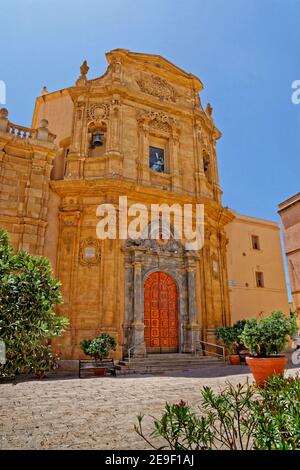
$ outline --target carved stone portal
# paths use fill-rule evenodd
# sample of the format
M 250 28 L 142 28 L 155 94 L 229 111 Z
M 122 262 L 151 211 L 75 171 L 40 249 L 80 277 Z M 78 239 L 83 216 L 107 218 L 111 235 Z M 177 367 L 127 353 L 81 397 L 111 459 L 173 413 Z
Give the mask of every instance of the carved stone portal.
M 145 340 L 145 307 L 144 302 L 145 284 L 152 273 L 158 272 L 167 275 L 174 281 L 177 290 L 176 309 L 177 318 L 176 327 L 178 333 L 176 347 L 177 352 L 193 352 L 200 337 L 200 325 L 198 321 L 199 316 L 196 310 L 196 264 L 199 255 L 194 252 L 186 251 L 179 241 L 172 238 L 162 245 L 158 240 L 149 239 L 129 240 L 124 245 L 125 257 L 125 296 L 124 349 L 125 355 L 129 348 L 134 355 L 145 356 L 152 349 L 147 347 Z

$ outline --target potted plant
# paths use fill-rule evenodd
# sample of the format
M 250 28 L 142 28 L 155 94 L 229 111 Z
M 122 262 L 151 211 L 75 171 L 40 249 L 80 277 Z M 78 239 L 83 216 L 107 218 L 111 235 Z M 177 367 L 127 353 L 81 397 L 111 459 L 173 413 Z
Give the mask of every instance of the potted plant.
M 285 356 L 280 354 L 286 347 L 290 337 L 292 337 L 297 329 L 296 318 L 295 314 L 291 314 L 288 318 L 281 311 L 276 311 L 269 316 L 259 320 L 255 319 L 248 320 L 241 335 L 241 339 L 249 349 L 251 356 L 245 358 L 255 379 L 257 384 L 262 384 L 266 382 L 268 377 L 272 375 L 283 375 L 287 359 Z
M 229 353 L 228 359 L 231 365 L 237 365 L 241 363 L 239 352 L 244 347 L 240 337 L 246 322 L 246 320 L 242 320 L 237 322 L 232 326 L 228 327 L 220 327 L 216 329 L 216 337 L 222 344 L 226 348 Z
M 115 350 L 116 346 L 116 342 L 114 338 L 107 333 L 101 333 L 96 339 L 90 340 L 85 339 L 81 341 L 80 345 L 83 352 L 87 355 L 93 357 L 96 363 L 95 371 L 95 375 L 104 375 L 106 370 L 105 367 L 101 367 L 101 364 L 99 364 L 103 359 L 107 358 L 111 350 Z

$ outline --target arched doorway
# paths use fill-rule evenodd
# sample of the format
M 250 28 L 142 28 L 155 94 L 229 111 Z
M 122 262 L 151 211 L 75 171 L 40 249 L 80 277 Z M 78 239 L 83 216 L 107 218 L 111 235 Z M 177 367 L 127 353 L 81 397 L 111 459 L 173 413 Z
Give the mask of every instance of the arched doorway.
M 176 283 L 170 275 L 164 272 L 153 272 L 146 280 L 144 286 L 144 322 L 145 326 L 144 335 L 146 347 L 148 352 L 158 353 L 177 352 L 178 348 L 178 295 Z

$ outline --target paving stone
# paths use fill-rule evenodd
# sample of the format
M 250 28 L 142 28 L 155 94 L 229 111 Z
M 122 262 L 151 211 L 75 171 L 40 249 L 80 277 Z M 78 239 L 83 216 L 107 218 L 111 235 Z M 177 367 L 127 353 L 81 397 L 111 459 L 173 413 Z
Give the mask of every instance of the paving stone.
M 136 416 L 140 413 L 145 414 L 145 432 L 152 431 L 152 421 L 149 415 L 160 417 L 166 402 L 177 402 L 182 399 L 194 406 L 199 403 L 201 386 L 209 385 L 216 389 L 222 389 L 228 380 L 233 383 L 242 383 L 248 380 L 252 381 L 247 366 L 224 366 L 220 368 L 215 366 L 204 370 L 178 371 L 164 375 L 93 378 L 85 379 L 50 379 L 22 381 L 16 384 L 4 383 L 0 384 L 0 449 L 143 449 L 147 448 L 143 440 L 134 432 L 133 427 L 136 422 Z M 286 373 L 290 374 L 300 373 L 300 369 L 293 368 Z

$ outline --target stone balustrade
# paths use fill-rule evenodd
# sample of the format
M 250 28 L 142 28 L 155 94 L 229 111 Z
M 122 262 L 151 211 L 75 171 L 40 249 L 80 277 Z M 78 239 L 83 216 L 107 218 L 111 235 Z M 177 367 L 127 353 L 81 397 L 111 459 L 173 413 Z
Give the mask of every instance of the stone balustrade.
M 32 140 L 36 140 L 53 143 L 56 137 L 56 135 L 50 132 L 48 128 L 48 122 L 46 119 L 42 119 L 40 126 L 36 129 L 29 128 L 27 127 L 14 124 L 8 120 L 8 111 L 4 108 L 0 108 L 0 133 L 7 133 L 19 139 L 30 142 Z
M 33 130 L 30 128 L 13 124 L 10 122 L 8 122 L 7 131 L 9 133 L 13 135 L 22 139 L 26 140 L 31 137 L 32 137 Z

